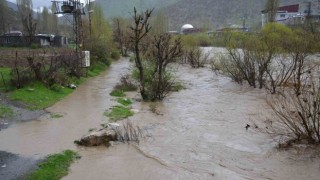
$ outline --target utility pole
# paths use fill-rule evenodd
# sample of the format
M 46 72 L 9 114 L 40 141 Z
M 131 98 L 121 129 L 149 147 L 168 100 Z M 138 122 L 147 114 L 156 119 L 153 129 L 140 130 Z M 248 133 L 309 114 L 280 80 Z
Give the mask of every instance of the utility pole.
M 81 0 L 71 0 L 55 1 L 56 0 L 52 1 L 54 3 L 56 10 L 53 14 L 72 15 L 73 17 L 73 32 L 75 36 L 76 52 L 81 52 L 81 50 L 83 46 L 83 32 L 82 15 L 85 15 L 84 8 L 84 4 L 79 1 Z

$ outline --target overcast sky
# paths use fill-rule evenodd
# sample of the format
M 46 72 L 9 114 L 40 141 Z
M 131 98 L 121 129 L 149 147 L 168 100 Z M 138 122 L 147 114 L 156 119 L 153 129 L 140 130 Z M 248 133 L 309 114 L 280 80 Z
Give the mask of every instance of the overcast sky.
M 33 4 L 34 8 L 45 6 L 50 6 L 51 4 L 51 0 L 33 0 Z M 7 0 L 14 3 L 16 3 L 16 0 Z
M 35 10 L 37 7 L 47 6 L 48 8 L 51 4 L 51 0 L 33 0 L 33 5 Z M 8 0 L 8 1 L 16 3 L 16 0 Z M 84 2 L 84 0 L 80 0 L 83 2 Z

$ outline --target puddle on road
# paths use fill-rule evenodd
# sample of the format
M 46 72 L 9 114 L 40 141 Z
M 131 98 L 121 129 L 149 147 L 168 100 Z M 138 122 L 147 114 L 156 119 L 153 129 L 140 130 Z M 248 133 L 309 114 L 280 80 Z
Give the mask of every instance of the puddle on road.
M 262 119 L 260 113 L 268 113 L 268 109 L 261 91 L 232 83 L 228 78 L 215 75 L 210 69 L 191 69 L 185 66 L 180 66 L 178 74 L 179 78 L 185 85 L 187 89 L 172 94 L 162 102 L 157 104 L 157 109 L 162 115 L 156 115 L 150 112 L 149 103 L 134 102 L 133 108 L 140 110 L 130 119 L 136 124 L 147 129 L 152 136 L 145 139 L 137 146 L 123 144 L 112 147 L 85 148 L 75 146 L 72 142 L 87 132 L 91 128 L 97 127 L 107 119 L 102 115 L 104 110 L 116 104 L 109 95 L 113 87 L 118 81 L 121 75 L 126 73 L 130 65 L 128 61 L 122 60 L 114 63 L 108 71 L 82 85 L 72 94 L 47 110 L 54 112 L 63 112 L 67 114 L 60 119 L 50 120 L 45 119 L 16 125 L 0 133 L 0 150 L 30 156 L 42 156 L 68 149 L 77 150 L 83 157 L 72 165 L 69 175 L 63 179 L 316 179 L 320 176 L 319 159 L 306 159 L 298 161 L 291 158 L 288 152 L 280 152 L 273 149 L 275 143 L 266 135 L 257 133 L 250 128 L 247 132 L 244 127 L 253 120 Z

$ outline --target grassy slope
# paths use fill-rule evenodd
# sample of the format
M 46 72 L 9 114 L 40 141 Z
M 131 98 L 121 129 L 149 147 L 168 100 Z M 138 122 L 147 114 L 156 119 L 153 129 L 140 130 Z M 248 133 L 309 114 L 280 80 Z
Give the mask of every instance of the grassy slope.
M 49 89 L 39 82 L 35 82 L 21 89 L 14 89 L 9 92 L 9 97 L 13 100 L 20 101 L 26 104 L 28 108 L 32 110 L 43 109 L 52 105 L 66 96 L 73 92 L 73 90 L 68 88 L 62 88 Z M 93 77 L 98 75 L 107 68 L 107 65 L 98 63 L 92 68 L 88 72 L 88 77 Z M 10 73 L 10 68 L 0 68 L 0 72 L 2 72 L 4 76 L 7 86 L 9 85 Z M 86 80 L 84 77 L 80 79 L 75 79 L 71 82 L 76 82 L 76 84 L 80 84 Z M 0 74 L 0 90 L 2 91 L 6 90 Z
M 29 105 L 28 108 L 32 110 L 41 109 L 43 109 L 52 105 L 56 102 L 60 100 L 64 97 L 73 92 L 73 90 L 69 88 L 61 88 L 58 90 L 52 90 L 47 88 L 42 84 L 38 82 L 36 82 L 32 84 L 21 89 L 14 90 L 11 94 L 10 97 L 11 99 L 23 102 Z

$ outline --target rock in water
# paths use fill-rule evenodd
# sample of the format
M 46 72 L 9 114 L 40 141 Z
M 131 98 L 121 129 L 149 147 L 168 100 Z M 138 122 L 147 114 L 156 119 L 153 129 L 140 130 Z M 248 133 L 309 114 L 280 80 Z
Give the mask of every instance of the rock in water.
M 115 131 L 111 129 L 107 128 L 103 128 L 95 131 L 90 132 L 86 135 L 83 136 L 80 140 L 76 140 L 75 143 L 79 145 L 86 146 L 95 146 L 104 145 L 108 146 L 110 145 L 110 141 L 116 141 L 117 139 L 117 135 Z
M 69 88 L 74 89 L 78 88 L 77 87 L 76 85 L 72 83 L 72 84 L 69 85 Z

